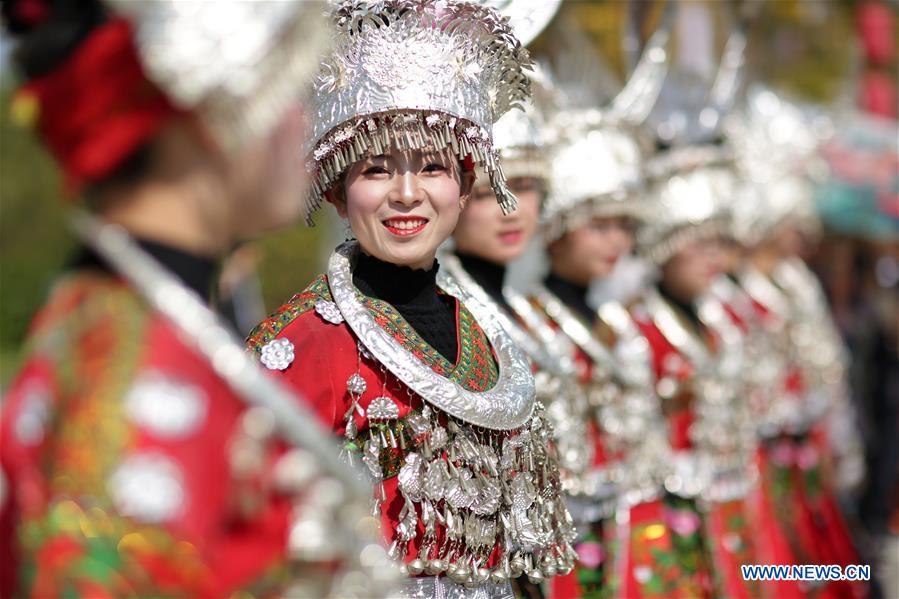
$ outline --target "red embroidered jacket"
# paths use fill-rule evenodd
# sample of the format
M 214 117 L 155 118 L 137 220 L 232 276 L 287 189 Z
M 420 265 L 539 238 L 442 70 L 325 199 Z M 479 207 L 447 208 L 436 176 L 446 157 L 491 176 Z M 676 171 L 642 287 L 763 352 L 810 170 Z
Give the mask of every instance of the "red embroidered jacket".
M 247 341 L 248 349 L 260 354 L 266 344 L 276 339 L 287 339 L 292 344 L 295 358 L 284 370 L 273 370 L 285 383 L 301 392 L 324 425 L 343 439 L 347 430 L 346 418 L 351 412 L 358 433 L 346 443 L 349 451 L 357 451 L 369 434 L 385 434 L 387 440 L 404 438 L 410 431 L 404 431 L 404 419 L 413 412 L 421 412 L 423 401 L 391 374 L 374 361 L 362 356 L 356 339 L 346 322 L 332 323 L 315 309 L 317 302 L 332 302 L 326 276 L 320 276 L 302 292 L 296 295 L 253 331 Z M 497 382 L 498 374 L 497 365 L 488 339 L 466 308 L 454 298 L 446 296 L 455 303 L 458 355 L 453 365 L 422 339 L 389 303 L 359 294 L 361 299 L 379 325 L 390 333 L 398 342 L 436 372 L 451 379 L 470 391 L 487 391 Z M 404 503 L 398 487 L 397 473 L 403 464 L 406 451 L 399 442 L 388 460 L 380 459 L 384 475 L 384 500 L 381 507 L 383 528 L 389 545 L 398 527 Z M 373 399 L 386 396 L 398 409 L 396 416 L 385 428 L 369 422 L 366 412 Z M 365 381 L 365 389 L 359 402 L 360 410 L 354 410 L 347 386 L 348 379 L 358 372 Z M 419 521 L 417 535 L 408 545 L 407 562 L 415 558 L 422 542 L 423 527 Z M 438 525 L 438 545 L 443 539 L 444 529 Z
M 224 597 L 241 588 L 259 594 L 277 594 L 289 575 L 285 562 L 290 501 L 264 490 L 267 471 L 244 483 L 256 486 L 259 507 L 250 514 L 237 509 L 238 486 L 227 454 L 245 409 L 205 360 L 184 345 L 168 322 L 150 310 L 132 288 L 108 275 L 80 273 L 61 281 L 34 322 L 28 341 L 26 359 L 4 402 L 0 443 L 5 481 L 0 534 L 2 596 L 73 597 L 144 596 Z

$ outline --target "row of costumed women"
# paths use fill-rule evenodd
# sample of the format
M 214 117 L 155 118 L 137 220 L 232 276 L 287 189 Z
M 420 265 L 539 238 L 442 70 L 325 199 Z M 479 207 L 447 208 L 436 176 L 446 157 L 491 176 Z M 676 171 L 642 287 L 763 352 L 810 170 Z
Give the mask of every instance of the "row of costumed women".
M 741 565 L 858 563 L 833 495 L 836 476 L 855 456 L 832 442 L 832 413 L 846 409 L 843 348 L 817 280 L 796 249 L 817 227 L 812 200 L 819 134 L 800 108 L 764 88 L 737 97 L 745 38 L 738 27 L 729 39 L 716 84 L 686 131 L 657 138 L 656 103 L 668 70 L 668 36 L 677 4 L 671 0 L 623 90 L 605 106 L 579 106 L 523 48 L 551 18 L 558 2 L 534 12 L 513 3 L 498 11 L 476 3 L 415 0 L 339 3 L 319 22 L 317 3 L 270 3 L 265 10 L 231 2 L 211 11 L 150 0 L 109 4 L 92 33 L 57 68 L 33 73 L 23 91 L 40 106 L 37 129 L 68 175 L 87 183 L 106 182 L 113 167 L 72 141 L 94 139 L 99 129 L 69 122 L 58 95 L 75 89 L 69 66 L 76 61 L 83 73 L 105 59 L 137 73 L 120 86 L 140 109 L 132 137 L 157 136 L 170 113 L 194 112 L 229 158 L 264 138 L 301 88 L 310 129 L 304 139 L 306 221 L 327 201 L 347 223 L 350 238 L 330 255 L 327 270 L 254 329 L 242 350 L 199 297 L 185 257 L 110 217 L 101 201 L 74 221 L 89 256 L 60 281 L 32 330 L 22 371 L 8 392 L 3 411 L 3 545 L 15 557 L 4 566 L 3 586 L 19 595 L 515 597 L 856 597 L 866 590 L 853 582 L 746 581 Z M 587 291 L 633 249 L 655 275 L 629 297 L 592 306 Z M 506 270 L 537 238 L 549 273 L 527 289 L 506 286 Z M 14 15 L 27 33 L 43 22 L 23 9 Z M 122 103 L 104 108 L 122 118 Z M 147 81 L 160 93 L 148 101 Z

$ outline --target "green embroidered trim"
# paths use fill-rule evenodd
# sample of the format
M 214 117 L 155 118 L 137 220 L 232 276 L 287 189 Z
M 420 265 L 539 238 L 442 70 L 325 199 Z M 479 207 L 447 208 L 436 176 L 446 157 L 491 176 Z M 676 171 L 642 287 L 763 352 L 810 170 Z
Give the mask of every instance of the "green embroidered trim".
M 498 369 L 492 354 L 489 341 L 468 310 L 462 305 L 459 311 L 459 330 L 460 348 L 458 364 L 453 365 L 423 339 L 392 305 L 384 301 L 357 293 L 357 297 L 370 312 L 378 324 L 394 337 L 407 350 L 439 374 L 447 377 L 470 391 L 482 391 L 492 388 L 498 380 Z M 259 354 L 263 346 L 278 336 L 283 329 L 299 316 L 313 309 L 318 300 L 333 301 L 329 290 L 326 275 L 319 275 L 304 291 L 296 295 L 253 330 L 246 340 L 247 349 Z
M 459 359 L 457 364 L 453 365 L 423 339 L 392 305 L 378 299 L 360 295 L 360 299 L 372 313 L 377 323 L 389 333 L 410 352 L 440 375 L 446 376 L 458 384 L 471 391 L 481 391 L 491 388 L 498 380 L 498 370 L 485 334 L 464 305 L 459 306 Z
M 325 275 L 319 275 L 309 284 L 305 290 L 295 295 L 263 321 L 249 334 L 246 340 L 246 349 L 257 354 L 261 353 L 262 347 L 275 338 L 288 325 L 299 316 L 313 309 L 316 302 L 321 299 L 331 301 L 331 296 Z

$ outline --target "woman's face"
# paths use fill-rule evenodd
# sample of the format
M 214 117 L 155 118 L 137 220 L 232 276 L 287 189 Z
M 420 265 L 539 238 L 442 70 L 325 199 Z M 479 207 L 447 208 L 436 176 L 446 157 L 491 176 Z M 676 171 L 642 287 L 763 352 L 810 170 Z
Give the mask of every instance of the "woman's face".
M 745 253 L 745 248 L 736 241 L 732 239 L 724 239 L 721 243 L 721 250 L 720 254 L 721 260 L 720 270 L 725 273 L 735 273 L 739 271 L 744 261 Z
M 299 106 L 289 111 L 268 135 L 250 145 L 229 161 L 227 172 L 227 188 L 232 191 L 233 199 L 236 208 L 232 217 L 233 228 L 237 238 L 252 237 L 269 230 L 285 227 L 296 222 L 302 214 L 304 190 L 308 182 L 301 154 L 298 150 L 305 140 L 307 129 L 302 110 Z
M 722 274 L 722 269 L 725 262 L 723 257 L 724 247 L 721 240 L 717 238 L 711 238 L 695 241 L 685 247 L 671 258 L 662 268 L 662 275 L 665 286 L 675 292 L 678 296 L 687 301 L 691 301 L 699 297 L 708 290 L 716 278 Z
M 587 285 L 594 279 L 606 277 L 611 274 L 620 258 L 631 250 L 633 244 L 632 221 L 624 217 L 595 218 L 583 226 L 567 233 L 549 246 L 549 252 L 554 272 L 578 284 Z
M 479 257 L 496 264 L 505 265 L 522 255 L 537 229 L 540 203 L 544 194 L 539 180 L 528 177 L 519 177 L 508 180 L 509 187 L 519 200 L 517 210 L 505 216 L 496 200 L 493 190 L 489 185 L 475 185 L 471 198 L 462 213 L 453 235 L 458 251 Z
M 772 237 L 777 253 L 783 258 L 788 258 L 798 256 L 802 254 L 806 244 L 801 231 L 797 225 L 793 220 L 789 219 L 777 227 Z
M 388 153 L 361 160 L 347 169 L 342 190 L 338 188 L 330 196 L 341 217 L 347 218 L 353 233 L 366 253 L 385 262 L 413 268 L 427 269 L 432 267 L 437 248 L 450 236 L 457 224 L 462 207 L 467 200 L 473 181 L 473 173 L 461 173 L 459 162 L 450 151 L 433 152 L 392 150 Z

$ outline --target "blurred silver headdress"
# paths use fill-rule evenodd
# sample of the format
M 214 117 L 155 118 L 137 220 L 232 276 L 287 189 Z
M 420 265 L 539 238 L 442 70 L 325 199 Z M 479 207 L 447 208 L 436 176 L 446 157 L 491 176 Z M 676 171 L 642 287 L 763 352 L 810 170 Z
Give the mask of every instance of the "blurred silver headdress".
M 633 72 L 623 88 L 604 109 L 570 106 L 558 112 L 553 124 L 559 135 L 551 166 L 552 179 L 543 217 L 543 234 L 546 241 L 551 242 L 597 216 L 629 215 L 640 216 L 642 211 L 635 197 L 643 183 L 642 170 L 646 144 L 641 144 L 639 127 L 643 124 L 657 98 L 666 74 L 669 55 L 667 48 L 677 5 L 674 0 L 668 0 L 659 27 L 647 43 Z
M 808 178 L 792 173 L 785 173 L 779 177 L 760 182 L 745 179 L 741 177 L 739 195 L 741 201 L 734 202 L 732 236 L 743 245 L 750 247 L 759 244 L 776 231 L 779 225 L 791 221 L 810 234 L 818 234 L 820 225 L 815 209 L 815 186 Z
M 526 177 L 539 179 L 546 183 L 549 179 L 549 149 L 553 136 L 548 120 L 557 106 L 557 99 L 553 81 L 545 68 L 535 64 L 526 72 L 531 82 L 532 96 L 523 106 L 523 110 L 509 110 L 493 125 L 493 146 L 499 154 L 503 173 L 507 179 Z M 537 3 L 518 0 L 476 0 L 481 4 L 492 8 L 508 19 L 515 35 L 522 45 L 526 46 L 540 34 L 553 18 L 561 4 L 561 0 L 545 0 Z M 479 169 L 478 178 L 485 177 L 486 173 Z
M 550 190 L 543 214 L 543 234 L 546 241 L 551 242 L 598 216 L 641 215 L 636 195 L 643 187 L 642 165 L 644 152 L 636 138 L 638 131 L 628 127 L 602 123 L 602 115 L 597 111 L 568 111 L 564 116 L 574 121 L 565 130 L 564 138 L 559 142 L 552 158 Z
M 526 72 L 531 82 L 532 96 L 523 106 L 521 110 L 509 110 L 492 127 L 493 147 L 500 159 L 501 168 L 506 180 L 523 177 L 539 179 L 544 185 L 548 184 L 550 167 L 549 160 L 550 149 L 554 139 L 553 130 L 550 126 L 550 116 L 554 109 L 556 100 L 552 82 L 547 73 L 536 64 Z M 478 181 L 489 180 L 489 176 L 484 169 L 479 167 L 476 171 Z
M 380 154 L 393 144 L 400 149 L 450 149 L 462 160 L 468 158 L 486 172 L 503 211 L 514 211 L 517 201 L 507 187 L 492 141 L 491 129 L 494 122 L 511 108 L 518 107 L 530 94 L 530 83 L 524 71 L 530 64 L 528 54 L 515 37 L 509 23 L 494 10 L 474 3 L 443 0 L 386 0 L 372 2 L 344 1 L 333 14 L 336 50 L 323 60 L 313 91 L 313 132 L 306 154 L 313 183 L 307 202 L 307 222 L 321 203 L 324 193 L 337 183 L 347 167 L 370 153 Z
M 729 236 L 731 231 L 731 201 L 736 191 L 736 179 L 731 165 L 726 163 L 705 163 L 689 171 L 684 170 L 652 182 L 647 197 L 647 204 L 652 216 L 640 228 L 637 234 L 637 253 L 654 264 L 662 265 L 687 245 L 697 240 L 718 236 Z
M 147 75 L 177 107 L 197 113 L 216 141 L 226 151 L 231 151 L 266 133 L 282 118 L 287 107 L 297 101 L 297 89 L 309 82 L 317 67 L 317 57 L 328 45 L 328 35 L 321 4 L 317 2 L 249 2 L 238 0 L 221 0 L 214 2 L 179 2 L 172 0 L 106 0 L 110 10 L 129 19 L 134 30 L 135 44 Z
M 790 219 L 810 233 L 817 233 L 820 226 L 815 207 L 815 185 L 827 176 L 827 166 L 818 153 L 819 146 L 832 129 L 825 121 L 822 128 L 798 105 L 761 86 L 756 86 L 748 92 L 744 106 L 726 119 L 724 129 L 736 151 L 737 163 L 745 196 L 755 201 L 743 201 L 735 207 L 734 235 L 741 243 L 750 246 L 760 243 L 782 223 Z
M 666 92 L 651 117 L 661 149 L 646 162 L 645 171 L 649 187 L 646 204 L 647 217 L 637 234 L 637 253 L 660 266 L 688 244 L 698 239 L 721 235 L 731 236 L 732 207 L 739 188 L 734 170 L 734 151 L 720 140 L 722 120 L 732 109 L 741 87 L 745 64 L 746 30 L 758 7 L 758 3 L 745 3 L 744 10 L 731 29 L 715 76 L 709 87 L 698 96 L 703 86 L 693 81 L 671 76 Z

